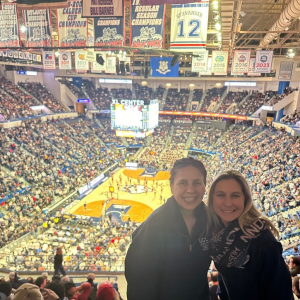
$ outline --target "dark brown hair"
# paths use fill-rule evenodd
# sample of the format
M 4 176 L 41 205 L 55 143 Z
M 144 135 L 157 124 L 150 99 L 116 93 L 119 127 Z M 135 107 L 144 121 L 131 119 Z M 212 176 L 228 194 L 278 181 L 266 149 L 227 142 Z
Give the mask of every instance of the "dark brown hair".
M 203 181 L 206 186 L 206 182 L 207 172 L 202 162 L 191 157 L 186 157 L 188 158 L 183 158 L 176 161 L 175 162 L 170 172 L 171 173 L 170 182 L 171 186 L 174 182 L 175 177 L 179 170 L 186 167 L 191 166 L 195 167 L 203 176 Z

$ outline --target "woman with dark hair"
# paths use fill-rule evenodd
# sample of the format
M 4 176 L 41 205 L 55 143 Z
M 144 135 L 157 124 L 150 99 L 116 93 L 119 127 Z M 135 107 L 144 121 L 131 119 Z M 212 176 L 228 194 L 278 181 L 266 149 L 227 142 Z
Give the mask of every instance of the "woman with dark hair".
M 207 273 L 211 260 L 208 255 L 208 242 L 206 238 L 206 230 L 207 226 L 205 205 L 202 201 L 205 191 L 207 173 L 203 163 L 192 158 L 184 158 L 175 162 L 171 171 L 170 184 L 173 196 L 162 206 L 153 212 L 147 219 L 133 234 L 133 240 L 128 251 L 125 262 L 125 275 L 128 283 L 127 292 L 128 300 L 205 300 L 209 300 L 209 292 L 207 278 Z
M 227 299 L 232 300 L 289 300 L 293 299 L 291 285 L 292 287 L 291 278 L 282 256 L 282 245 L 276 240 L 274 236 L 279 236 L 277 230 L 269 220 L 261 215 L 259 211 L 255 208 L 249 186 L 247 182 L 240 172 L 233 170 L 229 170 L 218 175 L 213 182 L 209 190 L 207 207 L 209 223 L 210 255 L 214 261 L 215 265 L 219 272 L 219 289 L 218 293 L 221 300 Z

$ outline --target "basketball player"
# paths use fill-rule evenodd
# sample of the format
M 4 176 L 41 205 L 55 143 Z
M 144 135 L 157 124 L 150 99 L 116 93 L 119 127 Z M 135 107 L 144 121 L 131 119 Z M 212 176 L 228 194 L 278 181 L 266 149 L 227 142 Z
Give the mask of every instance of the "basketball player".
M 86 212 L 86 209 L 87 205 L 85 201 L 84 206 L 84 212 Z

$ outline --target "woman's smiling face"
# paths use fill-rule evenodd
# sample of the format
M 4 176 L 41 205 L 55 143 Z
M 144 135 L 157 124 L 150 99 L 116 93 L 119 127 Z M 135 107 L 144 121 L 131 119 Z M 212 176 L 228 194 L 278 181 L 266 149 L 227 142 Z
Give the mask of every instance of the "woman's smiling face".
M 226 226 L 232 221 L 238 218 L 243 213 L 244 209 L 245 201 L 245 197 L 241 187 L 239 183 L 234 179 L 225 179 L 220 181 L 216 184 L 213 196 L 213 208 L 215 212 L 221 219 L 224 225 Z
M 178 170 L 174 180 L 173 184 L 171 184 L 171 190 L 174 197 L 176 201 L 182 209 L 187 210 L 194 210 L 202 201 L 203 197 L 205 193 L 205 188 L 204 179 L 202 173 L 196 168 L 192 166 L 188 166 Z

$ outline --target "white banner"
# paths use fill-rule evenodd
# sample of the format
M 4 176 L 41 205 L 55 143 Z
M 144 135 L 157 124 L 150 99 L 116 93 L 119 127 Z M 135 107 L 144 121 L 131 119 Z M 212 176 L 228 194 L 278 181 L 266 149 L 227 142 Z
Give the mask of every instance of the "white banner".
M 247 73 L 249 69 L 250 63 L 250 59 L 251 51 L 249 50 L 237 50 L 233 52 L 235 53 L 234 54 L 231 71 L 233 75 L 234 74 L 237 73 L 236 75 Z
M 94 49 L 88 49 L 90 50 L 86 50 L 85 53 L 85 60 L 89 61 L 90 62 L 94 62 L 96 59 L 96 52 L 95 54 Z
M 115 74 L 116 72 L 116 57 L 107 57 L 106 62 L 106 68 L 105 73 L 111 73 Z
M 273 55 L 273 51 L 268 51 L 260 50 L 256 52 L 256 53 L 255 72 L 264 73 L 270 73 L 271 71 Z
M 290 80 L 292 76 L 292 74 L 294 62 L 287 61 L 283 61 L 280 63 L 280 67 L 278 79 L 281 79 Z
M 75 54 L 75 69 L 81 71 L 85 71 L 89 70 L 89 62 L 85 60 L 85 51 L 76 51 Z
M 87 18 L 81 18 L 82 6 L 82 0 L 67 0 L 68 8 L 57 9 L 57 16 L 58 38 L 59 36 L 58 43 L 58 47 L 80 47 L 88 45 L 88 25 Z
M 212 57 L 208 57 L 207 67 L 207 71 L 203 71 L 199 72 L 199 75 L 209 76 L 213 73 L 211 71 L 212 61 Z
M 247 76 L 261 76 L 261 73 L 256 73 L 255 70 L 255 63 L 256 59 L 254 58 L 250 58 L 250 65 L 249 70 L 247 74 Z
M 106 70 L 106 60 L 107 62 L 106 56 L 106 52 L 98 52 L 95 54 L 101 55 L 104 61 L 104 64 L 102 65 L 98 63 L 96 62 L 98 61 L 94 61 L 91 65 L 91 72 L 96 73 L 101 73 Z
M 103 17 L 119 17 L 123 16 L 123 1 L 121 0 L 115 0 L 99 1 L 87 0 L 83 0 L 83 4 L 82 15 L 84 17 L 90 18 Z
M 59 55 L 59 69 L 66 70 L 71 70 L 72 68 L 72 56 L 71 52 L 70 52 L 64 51 L 66 52 L 60 52 Z
M 196 53 L 194 54 L 198 56 L 192 56 L 192 67 L 191 71 L 194 72 L 205 72 L 207 71 L 208 55 L 208 50 L 204 50 L 203 52 Z
M 228 67 L 228 51 L 212 51 L 212 65 L 211 72 L 215 74 L 213 75 L 227 75 Z
M 170 46 L 170 50 L 177 51 L 190 51 L 190 52 L 198 50 L 201 48 L 206 48 L 207 34 L 207 29 L 209 10 L 209 1 L 206 0 L 195 3 L 185 4 L 173 4 L 171 11 L 171 25 Z
M 55 58 L 54 50 L 50 51 L 44 51 L 42 52 L 43 58 L 43 69 L 50 70 L 56 69 L 56 65 Z

